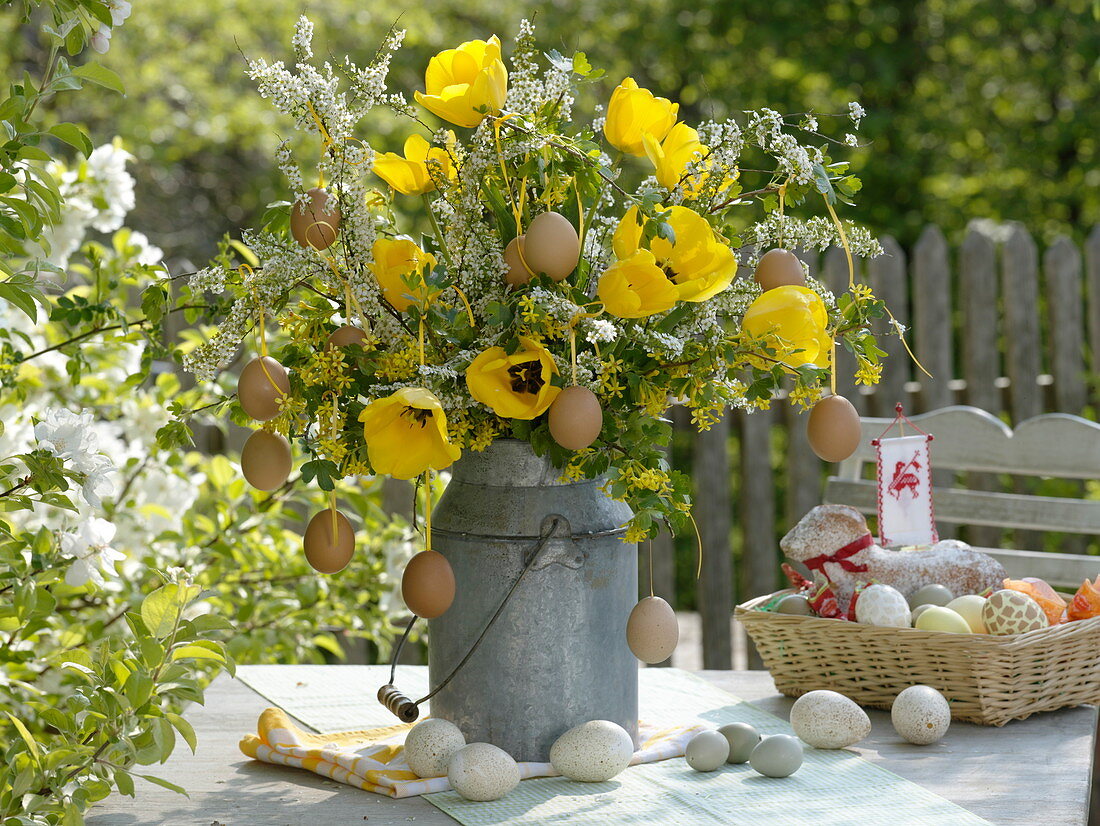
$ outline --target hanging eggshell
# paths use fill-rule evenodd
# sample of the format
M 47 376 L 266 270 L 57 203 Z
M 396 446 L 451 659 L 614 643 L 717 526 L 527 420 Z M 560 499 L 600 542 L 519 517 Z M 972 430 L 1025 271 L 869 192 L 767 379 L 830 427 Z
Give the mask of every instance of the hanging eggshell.
M 838 692 L 827 690 L 814 690 L 803 695 L 796 700 L 790 711 L 790 725 L 798 737 L 811 746 L 822 749 L 840 749 L 854 744 L 865 738 L 871 732 L 871 722 L 866 712 L 852 700 Z
M 710 772 L 725 764 L 729 756 L 729 742 L 723 734 L 717 731 L 707 730 L 694 735 L 685 748 L 685 759 L 689 766 L 697 772 Z
M 591 390 L 580 386 L 571 386 L 563 389 L 556 397 L 549 408 L 548 421 L 551 435 L 559 445 L 569 450 L 581 450 L 590 446 L 598 437 L 603 425 L 603 413 L 599 400 Z
M 995 592 L 988 597 L 982 611 L 982 619 L 989 633 L 997 635 L 1010 635 L 1023 633 L 1048 627 L 1049 622 L 1040 605 L 1031 597 L 1018 591 L 1004 589 Z
M 762 775 L 777 778 L 786 777 L 795 772 L 802 764 L 804 757 L 804 749 L 801 741 L 792 735 L 778 734 L 763 738 L 751 753 L 749 761 L 752 768 Z
M 508 269 L 504 276 L 507 284 L 513 287 L 517 287 L 528 282 L 533 275 L 525 266 L 521 257 L 521 249 L 525 238 L 523 234 L 511 240 L 506 246 L 503 253 L 503 257 Z
M 816 403 L 810 413 L 807 425 L 807 433 L 810 446 L 818 457 L 827 462 L 840 462 L 850 457 L 858 448 L 861 437 L 861 426 L 858 413 L 847 399 L 839 395 L 831 395 Z
M 633 609 L 627 623 L 627 641 L 631 650 L 638 659 L 649 664 L 662 662 L 669 658 L 675 649 L 678 642 L 678 625 L 675 613 L 669 604 L 661 597 L 652 596 L 640 600 Z
M 551 747 L 549 758 L 555 770 L 570 779 L 582 782 L 603 782 L 616 776 L 628 766 L 634 751 L 634 744 L 628 732 L 616 723 L 604 720 L 595 720 L 571 728 L 559 737 Z
M 456 752 L 450 760 L 447 776 L 452 789 L 467 800 L 485 802 L 499 799 L 516 787 L 520 780 L 520 772 L 516 761 L 502 749 L 488 743 L 474 743 L 465 746 Z
M 856 619 L 859 623 L 883 627 L 911 627 L 911 614 L 907 602 L 900 592 L 886 584 L 873 584 L 862 590 L 859 594 L 855 609 Z
M 308 204 L 296 203 L 291 212 L 290 223 L 291 234 L 302 247 L 312 247 L 318 250 L 323 250 L 334 244 L 341 221 L 341 214 L 335 197 L 331 198 L 325 190 L 318 188 L 312 188 L 307 193 L 309 200 Z
M 344 347 L 350 345 L 362 345 L 367 337 L 365 332 L 358 327 L 351 325 L 343 325 L 333 332 L 328 338 L 327 343 L 333 347 Z
M 737 722 L 722 726 L 718 730 L 727 740 L 729 747 L 729 755 L 726 761 L 733 764 L 747 763 L 753 750 L 760 741 L 762 737 L 754 727 L 746 723 Z
M 781 286 L 793 286 L 806 287 L 806 278 L 802 265 L 797 256 L 785 249 L 777 248 L 768 251 L 760 258 L 754 273 L 754 278 L 761 287 L 765 291 Z
M 280 414 L 278 400 L 290 392 L 289 378 L 284 368 L 274 359 L 266 356 L 252 359 L 243 369 L 238 379 L 237 390 L 238 401 L 246 414 L 256 421 L 269 421 Z
M 927 605 L 945 606 L 954 598 L 954 594 L 945 586 L 940 584 L 929 584 L 920 588 L 908 597 L 908 601 L 911 608 L 915 608 L 921 605 Z
M 334 574 L 346 567 L 354 551 L 354 531 L 348 519 L 340 512 L 336 510 L 336 536 L 334 542 L 333 531 L 333 518 L 331 509 L 324 509 L 315 515 L 308 523 L 303 542 L 304 551 L 309 564 L 320 573 Z
M 454 754 L 466 745 L 465 737 L 459 728 L 450 722 L 441 718 L 429 718 L 416 725 L 407 733 L 404 745 L 404 756 L 411 770 L 421 778 L 441 777 L 447 774 L 450 761 Z
M 948 729 L 951 721 L 951 715 L 949 703 L 940 692 L 930 686 L 916 685 L 905 689 L 896 696 L 891 708 L 891 721 L 898 734 L 910 743 L 922 745 L 933 743 L 942 738 Z
M 251 434 L 244 444 L 241 454 L 241 464 L 242 472 L 249 484 L 261 491 L 272 491 L 280 487 L 287 481 L 292 469 L 292 458 L 290 444 L 281 434 L 258 430 Z
M 956 598 L 948 602 L 945 607 L 960 615 L 966 622 L 974 634 L 988 634 L 986 626 L 982 618 L 983 611 L 986 601 L 984 597 L 974 594 L 968 594 Z
M 564 216 L 555 212 L 544 212 L 534 218 L 525 233 L 523 244 L 523 255 L 529 268 L 536 273 L 544 273 L 555 281 L 562 281 L 572 273 L 578 264 L 580 253 L 580 240 L 575 228 Z
M 455 593 L 455 580 L 452 568 L 446 557 L 435 551 L 424 551 L 415 555 L 408 563 L 402 577 L 401 589 L 404 602 L 411 611 L 418 616 L 428 619 L 433 619 L 445 613 L 452 604 Z

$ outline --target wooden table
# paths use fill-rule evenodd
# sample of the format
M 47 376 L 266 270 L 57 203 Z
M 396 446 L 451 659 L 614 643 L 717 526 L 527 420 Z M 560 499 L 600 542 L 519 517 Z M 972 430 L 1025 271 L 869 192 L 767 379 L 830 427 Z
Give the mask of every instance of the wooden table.
M 87 819 L 88 826 L 253 826 L 408 826 L 444 826 L 456 822 L 421 798 L 394 800 L 357 790 L 303 771 L 251 761 L 236 746 L 243 733 L 254 732 L 259 714 L 270 703 L 243 684 L 222 675 L 208 688 L 206 707 L 193 707 L 186 715 L 197 731 L 198 750 L 195 756 L 181 742 L 167 764 L 149 770 L 188 789 L 190 800 L 138 779 L 136 799 L 114 795 L 95 807 Z M 950 800 L 996 824 L 1082 826 L 1086 824 L 1097 715 L 1095 707 L 1081 707 L 1043 714 L 996 729 L 955 722 L 943 742 L 927 747 L 909 746 L 894 734 L 886 712 L 871 711 L 873 733 L 854 749 L 867 759 Z M 792 701 L 777 694 L 767 671 L 705 672 L 698 672 L 720 687 L 786 720 Z

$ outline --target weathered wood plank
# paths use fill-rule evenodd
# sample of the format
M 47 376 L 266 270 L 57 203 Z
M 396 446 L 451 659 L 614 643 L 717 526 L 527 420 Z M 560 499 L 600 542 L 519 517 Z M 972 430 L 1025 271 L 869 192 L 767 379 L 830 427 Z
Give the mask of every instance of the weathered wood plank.
M 873 328 L 880 347 L 888 353 L 881 380 L 871 397 L 871 408 L 875 416 L 892 416 L 895 405 L 900 401 L 909 410 L 910 404 L 905 387 L 911 376 L 911 362 L 902 342 L 896 335 L 888 318 L 876 321 Z M 884 302 L 899 323 L 907 327 L 911 326 L 910 320 L 906 254 L 894 238 L 887 236 L 881 239 L 884 255 L 868 260 L 869 277 L 875 295 Z
M 1044 580 L 1054 587 L 1075 592 L 1086 579 L 1094 580 L 1100 572 L 1100 557 L 1076 554 L 981 547 L 980 550 L 998 559 L 1004 565 L 1009 576 L 1013 578 L 1036 577 Z
M 729 617 L 733 607 L 734 579 L 733 575 L 731 471 L 728 452 L 731 426 L 729 411 L 709 430 L 696 434 L 693 464 L 695 491 L 694 513 L 704 550 L 702 575 L 696 584 L 697 599 L 703 625 L 703 661 L 706 667 L 729 668 L 731 664 L 731 645 Z
M 947 243 L 941 229 L 931 224 L 923 231 L 914 248 L 911 264 L 913 283 L 913 310 L 916 355 L 933 377 L 921 376 L 920 409 L 926 411 L 952 404 L 952 392 L 948 383 L 954 378 L 951 280 Z
M 787 475 L 786 521 L 788 525 L 793 525 L 812 508 L 820 503 L 822 491 L 822 462 L 813 452 L 809 443 L 807 432 L 808 413 L 800 412 L 795 404 L 785 403 L 782 410 L 787 436 L 787 453 L 781 467 L 785 466 Z
M 1007 374 L 1010 379 L 1010 392 L 1012 420 L 1017 423 L 1040 414 L 1043 409 L 1041 393 L 1035 379 L 1041 372 L 1041 354 L 1037 252 L 1035 243 L 1023 225 L 1014 224 L 1002 252 L 1002 289 L 1007 348 L 1006 357 Z
M 775 490 L 774 473 L 771 462 L 771 434 L 772 410 L 747 414 L 742 410 L 739 415 L 741 448 L 740 512 L 742 524 L 742 558 L 744 595 L 754 596 L 772 592 L 778 588 L 777 564 L 778 554 L 775 527 Z M 755 647 L 750 641 L 748 648 L 748 663 L 750 668 L 762 668 L 763 664 Z
M 836 349 L 836 392 L 847 398 L 862 415 L 867 407 L 865 397 L 858 392 L 854 377 L 856 362 L 854 355 L 847 351 L 842 343 L 838 343 Z M 832 247 L 824 253 L 822 265 L 822 277 L 829 289 L 838 295 L 847 290 L 849 283 L 849 274 L 846 256 L 842 248 Z M 860 280 L 859 270 L 861 265 L 861 260 L 854 257 L 853 264 L 856 269 L 856 280 Z
M 1089 235 L 1085 247 L 1088 320 L 1088 351 L 1091 357 L 1090 365 L 1093 373 L 1100 373 L 1100 224 L 1097 224 Z
M 1080 415 L 1086 403 L 1086 382 L 1084 358 L 1083 294 L 1082 287 L 1082 260 L 1080 252 L 1068 237 L 1060 235 L 1044 253 L 1043 260 L 1049 321 L 1049 352 L 1051 371 L 1054 377 L 1054 393 L 1057 410 Z

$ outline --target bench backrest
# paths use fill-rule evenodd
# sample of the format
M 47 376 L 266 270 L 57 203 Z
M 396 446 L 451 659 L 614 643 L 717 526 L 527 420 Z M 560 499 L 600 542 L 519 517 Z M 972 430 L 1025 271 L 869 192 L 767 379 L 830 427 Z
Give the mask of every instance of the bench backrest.
M 933 469 L 1083 480 L 1100 479 L 1100 424 L 1067 414 L 1053 413 L 1026 420 L 1014 430 L 986 411 L 973 407 L 953 406 L 912 417 L 914 424 L 934 435 L 931 451 Z M 1100 500 L 1074 499 L 934 486 L 936 520 L 961 525 L 978 525 L 1100 535 Z M 865 464 L 875 465 L 875 450 L 869 443 L 889 425 L 890 418 L 862 418 L 863 436 L 858 452 L 841 464 L 837 476 L 827 479 L 825 502 L 851 505 L 867 515 L 876 513 L 875 482 L 863 478 Z M 1027 551 L 994 550 L 990 552 L 1002 560 L 1011 576 L 1038 576 L 1054 584 L 1075 588 L 1085 577 L 1094 578 L 1100 571 L 1100 557 Z

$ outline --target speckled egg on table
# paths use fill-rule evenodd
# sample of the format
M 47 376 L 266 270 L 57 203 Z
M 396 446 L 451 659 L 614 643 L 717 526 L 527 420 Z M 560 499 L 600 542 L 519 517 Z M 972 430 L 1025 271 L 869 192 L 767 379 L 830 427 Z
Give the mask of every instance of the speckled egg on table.
M 796 735 L 802 740 L 815 748 L 828 749 L 840 749 L 860 741 L 870 733 L 871 723 L 867 713 L 849 698 L 835 691 L 815 690 L 804 694 L 796 700 L 790 711 L 790 724 Z
M 502 749 L 488 743 L 474 743 L 463 747 L 452 755 L 447 774 L 451 787 L 466 800 L 484 802 L 499 799 L 516 787 L 521 779 L 517 762 Z
M 441 777 L 447 774 L 450 761 L 454 754 L 466 745 L 465 738 L 460 729 L 449 721 L 439 718 L 430 718 L 424 720 L 409 731 L 404 744 L 404 755 L 409 768 L 421 778 Z
M 988 597 L 982 611 L 982 619 L 989 633 L 997 635 L 1009 635 L 1023 633 L 1047 627 L 1049 622 L 1042 608 L 1037 601 L 1022 592 L 1006 589 L 996 591 Z
M 859 623 L 887 627 L 910 627 L 911 617 L 908 601 L 897 589 L 885 584 L 873 584 L 862 590 L 858 595 L 855 609 L 856 619 Z
M 633 756 L 634 744 L 628 732 L 617 724 L 603 719 L 581 724 L 567 731 L 556 740 L 550 751 L 550 761 L 556 771 L 572 780 L 587 782 L 601 782 L 613 778 L 628 766 Z
M 898 694 L 891 707 L 891 720 L 896 732 L 911 744 L 925 745 L 938 741 L 947 732 L 951 719 L 950 705 L 941 693 L 931 686 L 915 685 L 907 688 Z

